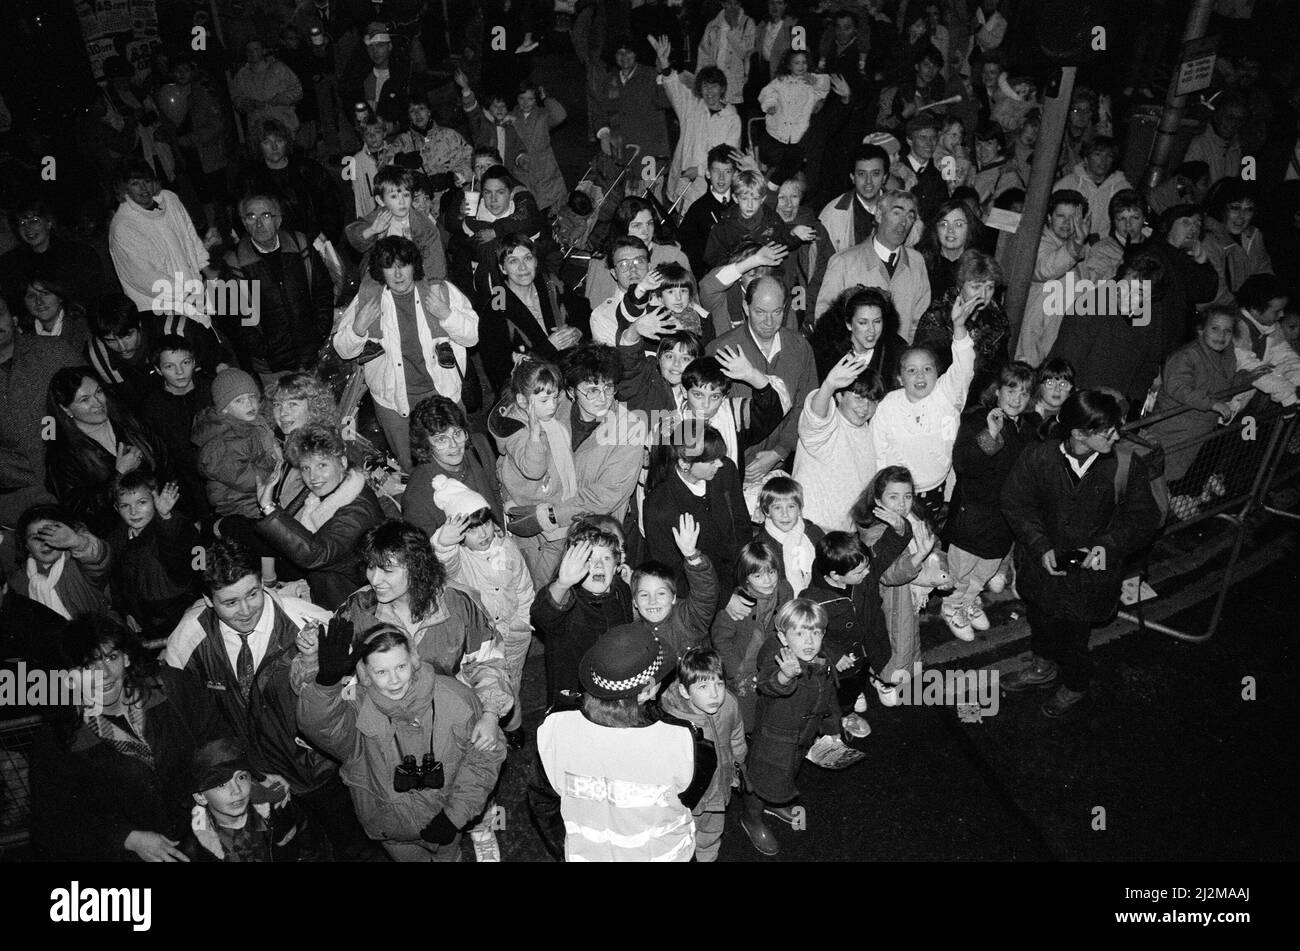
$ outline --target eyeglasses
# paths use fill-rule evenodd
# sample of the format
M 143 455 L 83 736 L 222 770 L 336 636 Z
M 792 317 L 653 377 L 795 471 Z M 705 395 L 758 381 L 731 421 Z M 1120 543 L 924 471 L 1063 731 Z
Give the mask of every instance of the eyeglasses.
M 281 215 L 270 212 L 263 212 L 261 213 L 251 213 L 243 215 L 243 221 L 247 223 L 252 223 L 259 222 L 264 224 L 280 219 Z
M 588 384 L 577 387 L 578 393 L 588 399 L 595 399 L 599 397 L 605 397 L 612 396 L 616 389 L 614 384 L 610 383 L 603 384 Z
M 1072 388 L 1072 383 L 1069 381 L 1061 379 L 1045 380 L 1043 386 L 1046 388 L 1067 389 Z
M 30 215 L 17 220 L 17 224 L 20 226 L 34 225 L 35 224 L 43 223 L 45 219 L 41 216 L 37 215 Z
M 640 267 L 648 266 L 648 258 L 642 256 L 635 258 L 622 260 L 614 264 L 614 269 L 621 271 L 628 271 Z
M 457 428 L 450 430 L 445 433 L 433 437 L 431 441 L 435 449 L 445 450 L 463 444 L 467 441 L 468 435 L 466 430 Z

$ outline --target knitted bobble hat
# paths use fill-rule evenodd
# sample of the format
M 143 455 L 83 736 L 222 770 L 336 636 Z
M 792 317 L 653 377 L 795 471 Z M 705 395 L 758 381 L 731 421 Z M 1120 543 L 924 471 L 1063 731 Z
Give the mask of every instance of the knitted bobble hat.
M 458 515 L 469 515 L 491 506 L 484 497 L 463 483 L 440 473 L 432 478 L 432 485 L 434 492 L 434 502 L 449 518 Z

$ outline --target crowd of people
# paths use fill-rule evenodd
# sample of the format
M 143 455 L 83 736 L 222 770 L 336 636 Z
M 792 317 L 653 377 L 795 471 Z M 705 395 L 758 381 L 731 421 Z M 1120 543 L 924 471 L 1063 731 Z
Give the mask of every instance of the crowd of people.
M 1144 194 L 1121 171 L 1126 113 L 1153 80 L 1137 66 L 1118 88 L 1075 87 L 1052 192 L 1041 235 L 1024 317 L 1012 322 L 1002 304 L 1017 242 L 993 226 L 1023 211 L 1048 78 L 1007 59 L 1000 2 L 577 3 L 570 38 L 586 75 L 585 96 L 536 82 L 531 54 L 544 33 L 535 4 L 497 0 L 452 63 L 424 53 L 420 17 L 373 20 L 338 0 L 303 0 L 273 35 L 250 37 L 228 87 L 204 55 L 169 47 L 145 78 L 110 60 L 95 152 L 115 204 L 106 230 L 73 218 L 55 190 L 34 187 L 9 208 L 15 243 L 0 262 L 0 654 L 35 667 L 84 671 L 96 702 L 53 717 L 31 759 L 33 849 L 41 858 L 162 861 L 459 860 L 465 835 L 478 861 L 500 860 L 498 782 L 507 757 L 529 772 L 528 809 L 549 852 L 569 860 L 715 861 L 729 808 L 759 853 L 779 853 L 778 825 L 799 821 L 798 773 L 814 746 L 851 758 L 922 670 L 921 627 L 942 561 L 949 581 L 932 603 L 952 637 L 971 642 L 991 625 L 986 594 L 1013 590 L 1026 605 L 1033 660 L 1002 689 L 1043 692 L 1043 715 L 1070 716 L 1090 695 L 1089 632 L 1116 611 L 1126 560 L 1148 548 L 1166 518 L 1186 518 L 1234 487 L 1197 443 L 1249 406 L 1297 403 L 1300 288 L 1272 265 L 1300 245 L 1299 86 L 1278 95 L 1247 45 L 1224 57 L 1214 111 L 1166 182 Z M 550 136 L 584 110 L 593 163 L 580 181 L 558 161 Z M 1126 422 L 1160 414 L 1149 434 L 1168 447 L 1163 474 L 1120 435 Z M 1116 294 L 1058 307 L 1063 289 L 1108 283 Z M 1244 179 L 1241 157 L 1277 148 L 1285 160 Z M 530 737 L 522 697 L 544 691 L 548 713 Z

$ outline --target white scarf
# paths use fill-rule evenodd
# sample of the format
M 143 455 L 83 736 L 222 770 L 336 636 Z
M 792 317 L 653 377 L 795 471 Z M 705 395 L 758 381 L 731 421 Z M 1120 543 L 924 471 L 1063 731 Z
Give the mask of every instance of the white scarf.
M 340 510 L 353 502 L 364 488 L 365 477 L 358 470 L 349 470 L 336 488 L 323 498 L 310 493 L 294 519 L 314 534 Z
M 559 499 L 564 500 L 573 497 L 577 491 L 576 469 L 571 446 L 571 434 L 555 417 L 540 424 L 547 439 L 551 463 L 545 488 L 549 488 L 552 478 L 558 481 Z M 559 531 L 558 538 L 567 533 L 562 530 L 549 530 L 546 537 L 551 538 L 550 531 Z
M 810 584 L 815 553 L 814 545 L 806 534 L 806 523 L 801 517 L 795 526 L 788 531 L 780 531 L 769 517 L 765 522 L 766 532 L 781 545 L 786 578 L 789 582 L 796 598 Z
M 58 560 L 47 574 L 40 571 L 34 558 L 28 557 L 26 567 L 29 589 L 29 597 L 69 620 L 71 615 L 62 600 L 57 590 L 57 586 L 62 574 L 68 558 L 67 552 L 62 552 Z

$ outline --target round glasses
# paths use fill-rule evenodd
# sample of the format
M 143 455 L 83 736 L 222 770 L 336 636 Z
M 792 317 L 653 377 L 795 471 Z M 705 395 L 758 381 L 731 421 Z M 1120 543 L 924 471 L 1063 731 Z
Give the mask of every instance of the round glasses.
M 468 435 L 467 431 L 463 429 L 454 429 L 444 433 L 433 437 L 431 441 L 434 448 L 444 450 L 464 444 L 467 441 Z

